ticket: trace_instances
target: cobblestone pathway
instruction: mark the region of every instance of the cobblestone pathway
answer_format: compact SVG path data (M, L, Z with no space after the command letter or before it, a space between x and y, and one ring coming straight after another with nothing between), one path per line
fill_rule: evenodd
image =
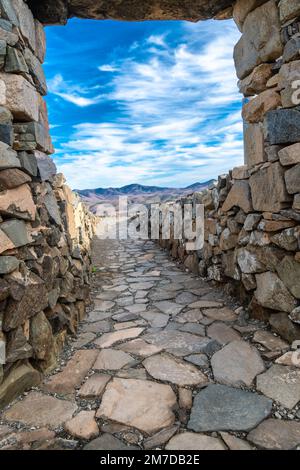
M186 272L151 242L102 242L98 240L94 244L94 264L93 309L81 325L78 337L72 340L64 352L61 365L40 387L26 393L3 412L0 418L0 448L5 449L95 449L99 450L128 449L213 449L217 450L262 448L291 449L300 446L300 413L298 403L300 399L300 368L293 366L293 357L288 344L268 331L262 323L247 320L245 312L218 290L195 276Z

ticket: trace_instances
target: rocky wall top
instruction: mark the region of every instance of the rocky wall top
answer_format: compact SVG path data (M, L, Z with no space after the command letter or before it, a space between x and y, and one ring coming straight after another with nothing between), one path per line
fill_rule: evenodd
M184 20L195 21L212 18L218 15L230 17L232 12L233 0L129 0L28 0L28 3L36 18L45 24L59 23L63 24L67 22L68 18L74 17L96 19L111 19L132 21L155 20Z

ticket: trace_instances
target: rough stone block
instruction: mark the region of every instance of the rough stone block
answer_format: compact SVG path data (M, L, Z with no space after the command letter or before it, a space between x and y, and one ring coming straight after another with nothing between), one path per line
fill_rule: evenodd
M1 12L3 17L10 21L13 25L18 26L19 26L19 22L17 17L15 9L13 8L11 0L0 0L0 6Z
M262 168L250 176L250 184L252 197L253 207L256 211L262 211L279 212L290 200L285 187L284 178L284 170L278 162L270 164L267 168Z
M278 275L284 284L289 290L292 294L292 295L298 299L300 299L300 283L294 281L300 279L300 263L296 262L292 256L287 256L277 265L277 271Z
M20 162L17 157L17 153L12 149L5 143L0 141L0 170L2 170L12 168L18 168L21 166Z
M233 185L222 207L222 212L227 212L235 206L240 207L246 214L252 211L251 195L250 190L249 184L247 180L236 180Z
M278 153L281 165L286 166L291 165L295 165L299 163L300 163L300 143L296 143L296 144L286 147L282 149Z
M35 52L37 57L41 63L43 63L45 58L46 50L46 37L44 28L42 24L37 20L35 20L36 40L36 50Z
M271 145L285 144L289 144L296 143L300 141L300 107L296 107L291 109L284 109L274 110L267 113L264 122L264 128L265 136Z
M28 68L27 66L23 55L22 52L15 48L8 46L7 49L7 54L5 64L5 72L10 73L24 73L24 74L28 73Z
M272 64L261 64L254 69L251 74L242 80L239 80L238 85L240 92L247 96L251 96L256 95L266 90L268 81L272 77L273 73L272 68Z
M287 312L291 312L295 308L296 304L296 300L290 293L286 287L276 274L269 272L256 275L257 288L255 292L255 296L259 304L267 308L278 311Z
M41 64L37 57L32 53L30 49L26 48L24 52L24 60L25 60L29 70L37 89L41 95L46 95L47 93L47 87L45 75Z
M8 331L24 324L25 321L46 308L48 304L48 300L46 288L43 280L33 273L28 270L24 273L15 271L6 278L10 286L11 299L10 297L5 313L3 324L3 330Z
M257 164L265 162L267 158L265 153L264 146L264 139L263 128L261 123L251 124L244 122L244 154L245 164L250 168Z
M26 121L31 120L38 121L39 115L38 102L39 104L38 94L31 84L24 78L21 75L7 74L0 73L0 79L5 83L6 89L6 105L13 114L15 118Z
M11 216L26 220L35 220L36 211L36 207L33 200L31 190L28 184L24 184L19 187L0 192L0 214L8 215Z
M283 60L285 63L297 60L300 56L300 37L292 37L287 43L284 48L283 56Z
M281 105L281 97L277 92L272 89L265 91L261 93L256 97L252 99L247 103L243 106L242 115L243 119L250 123L257 123L263 121L264 117L267 112L271 110L276 109Z
M31 123L14 124L15 138L14 149L18 151L31 151L38 150L50 154L54 152L49 133L48 129L42 125L37 122L29 122Z
M22 35L25 40L29 45L34 52L36 48L35 23L32 12L26 3L22 0L11 0L12 6L14 8L19 24L19 28Z
M0 141L10 146L13 146L14 136L13 132L13 128L12 124L0 124Z

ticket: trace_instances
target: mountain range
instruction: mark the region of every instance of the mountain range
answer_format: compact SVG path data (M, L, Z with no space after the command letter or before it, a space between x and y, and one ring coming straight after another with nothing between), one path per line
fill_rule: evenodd
M184 188L174 188L154 186L149 186L138 184L131 184L118 188L108 187L110 188L102 188L79 190L74 190L79 194L81 198L89 207L93 212L97 213L97 205L105 203L109 203L117 206L119 196L128 196L128 203L136 203L147 204L170 201L174 200L180 197L204 190L210 186L215 180L210 180L202 183L198 182Z

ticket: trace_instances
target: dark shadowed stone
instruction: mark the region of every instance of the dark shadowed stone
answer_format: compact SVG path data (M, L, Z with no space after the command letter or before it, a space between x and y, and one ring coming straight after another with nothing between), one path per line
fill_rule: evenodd
M296 143L300 141L300 107L294 107L296 108L274 110L267 113L264 123L265 130L265 134L267 139L271 145L284 144L289 144Z
M8 169L0 172L0 191L14 188L31 181L31 179L27 174L22 171L18 169Z
M202 432L224 431L228 430L235 431L248 431L252 429L256 426L270 414L272 406L272 401L255 393L245 391L222 385L213 384L208 386L205 390L199 392L195 397L188 428L198 432Z
M3 142L8 145L11 146L13 145L13 140L14 136L13 131L13 126L10 124L0 124L0 141Z
M40 427L47 426L55 428L61 426L64 422L69 421L77 410L77 405L73 402L63 400L43 394L39 392L31 392L26 396L24 400L20 401L7 410L5 414L5 420L12 422L17 421L27 425L42 426Z

